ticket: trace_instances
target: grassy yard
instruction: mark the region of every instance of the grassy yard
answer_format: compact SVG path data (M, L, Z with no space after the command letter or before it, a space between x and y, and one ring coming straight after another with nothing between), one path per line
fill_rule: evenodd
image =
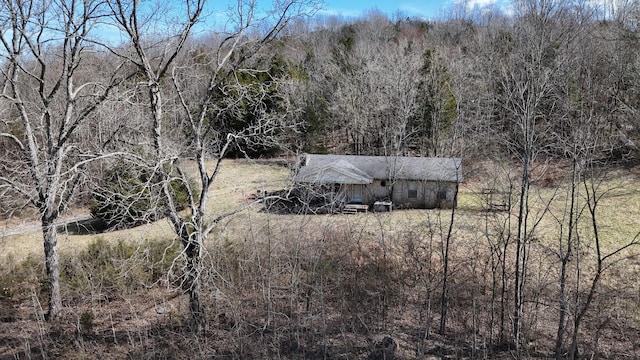
M286 167L267 163L257 163L244 160L225 160L218 177L212 188L208 209L211 217L244 207L248 209L239 218L252 217L254 221L289 222L301 217L294 215L269 215L260 212L261 207L246 207L248 198L259 190L275 190L285 188L290 182L290 173ZM609 175L597 185L602 198L597 210L598 220L605 243L613 246L631 240L640 229L640 188L638 184L639 170L617 171ZM567 188L561 184L557 187L545 188L533 187L531 194L531 218L534 222L544 215L538 230L545 242L552 244L556 241L559 233L559 225L567 204ZM130 229L99 234L79 235L68 233L61 226L59 245L62 252L81 250L89 242L97 236L109 242L151 240L174 236L166 220ZM485 196L481 192L482 186L475 178L460 186L455 222L457 226L455 232L462 237L474 236L483 228L488 209ZM365 223L376 223L362 226L382 226L388 231L410 227L425 221L437 219L442 223L449 221L450 211L430 210L403 210L385 214L360 214L355 217L334 216L330 222L361 220ZM18 261L28 256L37 256L42 252L41 231L33 228L18 234L4 236L0 241L0 261ZM314 216L304 221L319 222L328 221L326 216ZM241 221L237 219L230 219L226 226L230 226ZM517 206L514 202L511 214L517 214ZM543 208L550 204L548 211L543 213ZM513 202L517 201L517 194L513 194ZM244 226L240 225L232 234Z
M213 216L245 206L247 197L251 194L255 194L258 189L274 190L286 186L289 175L289 171L285 167L275 164L263 163L262 165L244 160L224 160L218 177L212 188L211 199L208 204L209 213ZM65 227L61 226L58 241L60 253L72 253L84 249L89 242L98 237L108 242L129 241L136 242L148 240L173 238L173 230L165 219L154 223L145 225L130 229L99 234L78 235L71 232L66 232ZM0 263L18 262L29 256L37 258L43 254L42 235L35 219L24 219L22 223L15 221L6 223L5 227L18 226L25 227L25 223L32 226L26 226L27 230L13 235L7 235L0 238ZM90 214L88 210L77 210L74 215Z

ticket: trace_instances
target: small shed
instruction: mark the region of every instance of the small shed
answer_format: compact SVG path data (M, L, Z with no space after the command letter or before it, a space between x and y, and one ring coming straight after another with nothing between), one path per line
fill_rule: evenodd
M312 190L327 199L349 203L372 205L377 202L391 202L395 208L433 208L454 206L459 182L463 182L462 169L462 162L460 158L416 157L336 155L306 154L293 180L298 187Z

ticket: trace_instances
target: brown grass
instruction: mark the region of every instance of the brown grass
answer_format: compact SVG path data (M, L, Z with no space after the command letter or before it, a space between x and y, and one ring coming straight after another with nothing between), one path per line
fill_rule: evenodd
M102 358L337 358L379 358L378 345L384 336L391 336L400 347L394 355L403 359L422 359L431 356L457 358L480 357L489 358L511 358L513 354L495 340L497 326L489 321L499 302L493 301L490 241L497 242L497 231L491 226L509 214L504 212L488 212L481 191L487 184L474 177L461 187L452 240L449 291L450 310L446 336L436 334L442 282L442 245L450 215L450 210L412 210L351 215L274 215L253 207L223 220L207 241L206 267L202 279L208 323L204 336L188 332L186 299L172 281L181 273L177 264L171 276L145 289L122 289L117 296L107 302L94 294L102 290L97 280L90 289L78 289L58 329L39 319L37 279L13 304L16 318L0 327L0 336L10 345L0 346L0 357L35 355L42 349L50 357ZM605 274L581 334L581 349L587 357L637 357L640 351L634 343L640 333L639 286L640 266L635 249L622 257ZM557 318L558 260L553 253L558 245L559 223L550 215L562 215L566 188L534 187L532 194L534 214L540 214L540 207L550 202L552 207L541 223L531 247L525 323L527 342L525 357L543 358L551 356ZM628 241L640 228L640 193L635 172L618 171L602 184L610 190L600 203L600 223L607 252ZM247 196L259 189L279 189L287 184L288 171L283 167L239 161L226 161L208 207L213 216L245 205ZM174 237L166 220L133 229L98 235L61 235L60 245L63 256L82 256L87 244L99 237L110 243L127 242L140 243ZM38 232L2 238L3 264L17 264L29 254L41 253ZM570 275L571 293L582 301L593 272L593 247L584 247L580 255L584 265L578 280L574 267ZM507 255L507 296L511 296L512 244ZM79 322L85 312L94 316L90 329ZM583 242L591 241L588 226L584 226ZM116 260L116 274L129 269ZM431 324L430 337L424 337L427 324ZM511 297L505 299L509 312ZM11 328L23 329L16 335Z
M261 165L244 160L224 160L218 177L212 188L211 199L208 205L209 211L212 216L231 211L246 205L246 199L260 189L271 190L281 188L286 185L289 173L285 167L275 164L265 164ZM59 234L58 242L60 253L81 251L93 239L97 236L109 242L149 240L174 237L173 230L165 219L154 223L141 226L131 229L111 232L98 235L78 235L67 233L62 230ZM4 231L17 227L24 227L26 231L11 235L1 236L0 241L0 263L5 263L9 261L20 261L29 256L39 256L43 253L42 234L34 218L7 220L4 225ZM77 210L72 214L65 214L66 217L73 216L88 215L88 211Z

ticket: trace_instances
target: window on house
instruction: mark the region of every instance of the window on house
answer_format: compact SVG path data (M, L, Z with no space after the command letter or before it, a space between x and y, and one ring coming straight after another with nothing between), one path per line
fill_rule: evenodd
M437 200L439 201L443 201L447 199L447 184L441 183L438 184L438 189Z
M408 198L411 199L417 199L418 195L418 184L415 182L409 182L408 185Z

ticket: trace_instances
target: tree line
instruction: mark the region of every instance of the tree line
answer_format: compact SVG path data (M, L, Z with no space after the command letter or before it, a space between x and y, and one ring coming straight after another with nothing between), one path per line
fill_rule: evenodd
M312 48L309 63L320 69L313 93L327 104L327 115L323 124L327 129L343 136L339 151L366 154L393 155L410 153L423 156L453 155L468 157L488 151L519 155L527 151L527 137L522 135L523 126L530 121L537 133L533 139L545 156L563 158L567 152L566 140L579 120L600 131L601 142L595 145L603 158L617 160L635 156L637 136L638 35L627 15L618 14L620 20L611 17L599 18L597 9L572 3L542 2L514 2L515 13L511 17L492 12L434 23L400 20L393 22L375 13L365 20L344 26L325 35L322 51ZM316 41L319 35L315 33L309 36Z

